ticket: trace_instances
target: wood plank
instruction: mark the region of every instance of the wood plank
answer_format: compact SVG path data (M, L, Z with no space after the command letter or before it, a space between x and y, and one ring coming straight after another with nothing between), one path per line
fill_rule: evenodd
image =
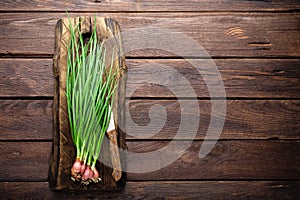
M49 164L52 145L52 142L0 142L1 158L0 166L4 171L1 173L0 178L1 181L12 181L10 180L19 181L48 181Z
M165 46L176 43L169 41L170 36L172 41L176 41L177 46L183 56L190 56L195 54L195 49L190 49L191 43L178 45L178 41L187 41L182 39L183 36L175 33L178 32L193 39L207 51L210 56L217 57L287 57L300 56L299 24L300 17L299 13L280 13L280 15L275 13L187 13L182 13L147 13L99 13L99 16L110 16L118 21L123 31L123 40L126 53L134 44L138 45L142 41L149 45L153 45L153 41L158 41ZM1 56L9 56L13 54L22 55L52 55L54 50L54 28L58 19L67 16L63 13L1 13L0 18L1 22L0 27L1 32L0 49ZM174 52L169 53L158 49L145 49L137 50L125 54L129 56L153 56L157 57L166 56L174 56ZM132 28L144 28L148 26L158 28L158 30L166 29L172 34L167 38L159 38L165 35L158 35L157 29L152 37L137 35L140 31L132 31ZM71 13L71 16L75 16L82 15L82 13ZM90 13L85 13L85 15L93 15Z
M11 100L1 100L0 103L0 140L52 140L53 123L52 118L52 108L53 102L48 100L17 100L19 101Z
M199 159L198 155L202 142L200 141L194 141L189 148L185 150L180 158L171 164L159 170L147 173L127 173L128 180L181 180L224 179L252 179L293 179L297 180L300 176L300 159L298 155L300 148L299 141L257 141L250 140L246 141L219 141L208 155L204 159ZM162 148L168 145L169 141L160 142L156 141L142 142L136 141L134 142L127 142L129 151L139 153L151 152ZM132 166L135 161L127 158L128 168L135 169L136 166ZM165 161L158 158L156 161L154 158L152 162L162 163Z
M0 86L0 96L34 96L53 97L53 84L54 80L52 70L52 60L48 59L0 59L0 71L1 75Z
M182 102L174 100L133 100L128 102L129 112L125 112L127 121L126 127L127 139L173 139L175 136L179 139L193 139L195 134L195 139L204 139L210 124L210 120L220 118L220 116L212 116L211 106L213 101L203 100L196 102L185 100ZM224 127L219 139L272 139L276 138L285 139L299 139L300 133L300 119L299 115L300 109L300 101L296 100L289 100L285 101L281 100L227 100L227 108ZM166 120L161 113L164 108L167 114ZM195 121L200 113L200 122ZM179 128L187 132L185 133L179 132ZM195 133L190 130L199 130ZM217 100L213 103L217 104ZM132 118L132 122L128 119ZM190 123L186 123L187 119ZM212 127L217 126L212 124ZM197 111L198 107L200 112Z
M300 63L298 59L285 60L275 59L217 59L211 60L199 59L191 60L192 63L188 60L179 59L175 60L170 59L134 60L128 62L128 72L127 97L190 97L211 97L209 93L208 86L213 90L217 86L223 83L227 97L243 97L250 98L254 97L263 98L296 98L300 97L300 73L299 71ZM190 86L194 92L188 89ZM211 67L215 64L216 68ZM171 91L176 91L176 94Z
M210 62L215 63L223 80L227 97L260 98L298 98L300 95L300 82L299 59L214 59ZM189 97L193 96L184 87L180 78L175 74L169 73L171 78L168 79L165 86L156 84L150 84L158 75L163 76L167 72L161 68L161 64L179 73L190 83L197 97L210 97L204 79L199 75L204 74L211 78L207 80L217 80L217 74L212 71L208 71L209 63L205 60L198 59L196 62L203 63L198 72L187 60L179 59L127 59L128 72L127 91L127 97L158 97L162 98L167 97L176 97L166 87L179 89L180 93L176 96ZM0 70L2 77L0 80L0 97L21 97L28 96L33 97L37 96L42 97L53 97L54 82L52 72L53 59L0 59Z
M68 11L87 11L92 12L115 11L121 11L125 12L130 11L169 11L167 12L176 11L194 11L198 12L203 11L282 11L299 9L299 3L295 0L289 0L281 1L277 0L269 1L250 1L238 0L232 1L220 0L212 2L208 0L188 0L184 1L174 0L165 1L159 0L152 1L148 0L140 1L134 1L122 0L114 1L110 0L106 1L97 0L81 1L63 1L43 0L45 1L35 0L18 2L11 0L8 0L0 2L0 11L59 11L63 12Z
M218 141L216 145L212 150L205 158L199 159L198 154L202 141L194 141L189 148L183 151L183 155L177 160L168 166L153 172L145 173L127 173L127 181L166 180L199 180L205 179L214 180L241 179L253 180L262 179L266 180L283 179L299 180L300 176L300 159L299 155L300 148L299 141L284 141L272 140L268 141L262 140L243 140L239 141ZM1 142L0 148L2 153L0 156L1 160L0 165L3 172L0 176L0 181L47 181L48 175L49 164L52 142ZM127 141L128 148L130 152L141 153L157 150L167 145L170 141ZM127 158L126 162L128 171L135 169L134 160ZM159 159L150 161L159 163L163 161Z
M220 139L299 139L300 132L300 120L299 116L300 104L300 100L227 100L227 111L225 123ZM53 102L50 100L0 100L0 140L51 140L53 132L52 113L52 106ZM126 119L130 116L137 125L137 127L127 119L126 124L127 139L133 140L135 138L146 140L149 139L172 139L178 131L181 121L179 102L174 100L133 100L129 102L129 114L126 110ZM211 112L211 102L207 100L198 101L200 113L200 122L196 124L189 124L194 129L198 127L198 132L195 139L203 139L207 131L210 120ZM161 130L156 127L152 128L142 127L150 123L149 110L151 106L154 114L159 107L152 107L157 104L163 106L166 110L168 115L165 123L162 116L156 116L163 126ZM189 117L193 118L195 111L193 107L186 108L186 111L192 114ZM187 132L186 137L194 134Z
M29 197L33 199L65 199L84 198L88 197L95 199L163 199L167 198L182 199L233 199L233 198L240 199L297 199L300 195L300 181L179 181L145 181L143 182L127 182L126 186L123 191L115 192L89 192L88 194L84 192L71 192L67 193L55 192L50 189L48 182L0 182L0 195L1 199L24 199Z

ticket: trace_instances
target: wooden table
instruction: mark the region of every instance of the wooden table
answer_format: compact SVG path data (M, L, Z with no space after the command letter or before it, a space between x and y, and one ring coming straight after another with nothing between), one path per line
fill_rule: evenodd
M296 0L276 1L235 1L231 3L225 0L213 1L204 0L198 1L114 1L39 1L35 0L22 2L9 0L0 2L0 75L0 123L1 155L0 196L15 199L23 198L48 199L83 197L148 199L193 197L206 199L241 198L283 198L292 199L300 196L300 144L300 72L299 68L300 48L300 5ZM153 78L160 69L154 71L143 68L144 64L156 65L161 64L171 66L186 77L196 91L196 100L187 95L179 97L186 101L198 101L201 119L197 126L198 132L191 145L180 158L167 167L149 173L127 173L127 181L125 189L121 192L89 193L59 193L50 191L48 173L52 144L53 125L52 116L54 81L52 70L54 47L54 28L58 19L66 16L66 9L73 16L85 15L109 16L118 21L123 32L135 28L140 28L150 25L163 29L175 30L195 40L207 51L218 68L224 83L226 94L227 113L223 131L215 147L205 158L199 159L198 153L208 128L212 102L219 99L211 99L204 81L197 75L192 67L181 57L162 50L144 49L126 53L128 80L127 89L131 92L136 83ZM129 151L138 152L154 151L167 145L172 139L178 128L180 121L180 108L176 95L160 85L146 85L139 88L128 98L130 114L135 122L140 125L147 125L150 121L149 110L152 105L160 104L167 110L167 120L162 130L153 137L135 138L128 133L126 143ZM169 85L181 85L175 76L167 80ZM124 38L124 43L128 45L136 38ZM210 59L206 58L191 57L191 59ZM130 166L131 160L125 162Z

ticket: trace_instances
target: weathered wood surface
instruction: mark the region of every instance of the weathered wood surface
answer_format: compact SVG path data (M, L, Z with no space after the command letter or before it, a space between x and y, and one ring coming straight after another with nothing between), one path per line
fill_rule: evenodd
M215 63L223 80L226 92L226 96L231 98L235 97L252 98L300 98L300 65L298 59L213 59L212 61ZM161 63L177 71L183 75L193 88L197 97L210 97L204 81L200 75L202 74L208 74L212 80L216 79L217 74L208 71L204 60L199 73L187 60L179 59L127 59L128 73L127 86L126 90L128 95L132 93L131 97L158 97L162 98L167 97L174 97L174 94L169 91L163 86L147 84L155 77L160 73L163 75L165 71L160 68ZM48 74L52 74L52 59L19 59L5 58L0 60L0 70L1 74L0 85L0 97L22 97L26 96L35 97L53 97L54 79ZM169 79L165 87L182 88L179 93L183 97L193 96L187 93L180 79L175 77ZM143 86L134 91L137 84ZM157 70L149 70L148 67L154 68ZM198 61L202 64L202 59Z
M212 87L222 84L223 81L226 93L226 97L265 98L296 98L300 97L300 73L299 69L300 65L299 61L290 59L285 60L273 59L215 59L210 62L204 59L192 60L199 65L194 66L186 60L179 59L175 60L170 59L164 60L155 59L149 60L140 59L142 60L130 60L128 64L129 68L127 90L127 94L132 94L131 97L162 97L210 97L207 83L209 82ZM158 77L161 77L161 85L155 84L148 84ZM218 69L214 71L209 70L214 63ZM187 86L191 86L195 92L191 94ZM178 91L175 95L170 89ZM206 80L201 77L203 76L207 77Z
M278 0L272 1L261 0L253 1L237 0L233 1L219 0L213 2L209 0L188 0L184 1L176 0L166 1L160 0L150 1L152 0L136 1L120 0L116 1L112 0L90 0L84 1L80 0L68 1L40 0L22 1L22 2L11 0L0 1L0 11L58 11L65 12L66 10L71 11L97 12L104 11L121 11L125 12L132 11L137 11L141 12L145 11L149 12L150 11L156 12L157 11L166 11L170 12L175 11L191 11L195 12L204 11L276 11L286 11L295 10L300 8L298 0L286 0L282 1Z
M129 108L130 113L126 113L126 118L131 117L136 124L126 123L126 131L128 138L143 139L171 139L175 137L179 139L193 139L193 134L187 131L199 129L195 139L203 139L207 133L211 118L220 118L220 116L213 116L211 110L211 101L206 100L198 101L198 108L193 106L192 101L184 100L186 105L182 108L177 100L132 100L127 105ZM300 101L296 100L292 101L288 100L227 100L227 108L225 122L220 139L272 139L276 138L285 139L299 139L300 133ZM148 113L160 113L161 109L160 105L166 110L167 116L166 120L160 115L155 114L156 121L161 122L156 126L151 126L149 133L147 126L152 121ZM200 120L198 124L195 120L187 127L186 123L181 123L181 118L186 119L193 119L200 114ZM187 132L180 137L177 135L177 133L180 127ZM156 130L160 125L164 127L160 130ZM195 109L199 109L199 114ZM184 109L184 114L182 114Z
M69 29L70 25L74 27L80 22L80 29L81 33L91 33L93 28L97 28L98 41L110 41L105 43L108 49L114 47L116 50L113 58L114 62L112 67L115 72L119 71L118 77L125 73L125 59L122 53L122 48L119 28L117 22L109 18L102 18L98 17L93 20L93 17L79 17L75 18L64 18L58 21L55 30L55 52L53 60L53 72L55 79L54 89L53 116L54 131L53 136L53 152L51 160L50 177L50 184L53 189L62 190L118 190L125 186L125 176L121 174L121 170L124 166L124 158L120 158L118 147L125 149L125 135L122 131L124 128L124 114L123 110L125 87L124 83L120 83L114 97L115 102L113 106L114 119L116 131L112 132L114 137L109 137L109 141L114 138L113 143L117 143L118 146L108 147L109 143L102 145L102 157L107 163L111 163L112 168L99 162L96 166L100 174L101 182L84 187L72 182L70 178L70 170L76 158L76 153L72 139L69 126L67 102L65 93L66 89L67 63L68 46L70 42L70 36L71 34ZM117 175L116 171L120 172ZM110 55L108 51L107 56Z
M49 96L53 97L54 81L52 69L53 59L0 59L0 72L1 76L0 83L0 97L17 96L35 96L44 97Z
M47 0L43 1L37 0L24 1L2 0L0 4L0 77L0 151L0 166L4 170L0 177L0 199L72 199L76 197L102 199L165 199L300 199L299 168L299 97L300 17L298 0L272 1L261 0L255 1L236 0L232 1L222 0L215 1L205 0L170 1L86 0L59 1ZM58 19L66 16L66 9L74 16L92 15L96 12L100 16L110 16L120 23L123 31L128 31L132 28L143 28L149 25L175 30L193 38L206 49L218 67L226 88L227 102L227 114L224 129L216 146L206 159L198 159L198 154L210 115L210 103L204 83L190 66L176 55L159 50L147 49L126 53L129 62L128 93L137 84L150 79L157 74L140 65L145 64L163 64L171 66L186 76L200 99L199 103L201 119L197 136L191 147L185 151L182 157L166 168L151 173L137 174L128 174L127 184L123 191L114 192L64 193L52 192L49 186L48 171L52 141L52 130L53 78L51 69L54 46L54 27ZM164 87L157 85L149 85L140 88L133 93L134 100L130 102L130 113L137 124L146 125L150 122L149 107L156 104L164 105L168 113L168 119L162 131L150 138L136 138L128 134L127 142L129 150L137 152L156 150L168 144L180 122L178 104L173 95ZM124 40L125 47L142 39L125 35ZM174 77L168 80L168 84L180 86L180 79ZM183 93L182 98L190 97L189 93ZM153 38L147 38L147 42L153 42ZM188 50L181 45L181 50ZM142 132L141 126L136 131ZM181 41L181 37L174 40ZM188 56L191 52L185 51Z
M50 159L51 152L52 142L0 142L1 158L0 167L5 170L0 176L0 181L31 181L47 181L48 179Z
M128 181L124 190L116 192L101 192L89 191L88 194L85 192L74 192L64 193L51 191L48 186L48 182L0 182L0 198L11 199L23 199L27 198L34 199L64 199L85 198L87 197L95 199L163 199L167 198L172 199L231 199L274 199L296 199L299 197L300 185L299 181L219 181L158 181L132 182Z
M170 29L170 32L179 32L194 39L200 45L213 57L300 57L299 23L300 17L299 13L267 13L182 13L180 12L175 15L172 13L145 13L99 13L99 16L110 16L122 24L123 39L126 55L142 57L147 56L174 56L174 54L157 49L146 49L138 50L128 53L126 49L136 41L141 41L141 38L137 38L129 31L133 28L143 28L150 26L160 28ZM66 13L0 13L0 23L1 34L0 47L0 54L3 56L17 55L28 56L34 55L45 56L53 55L54 43L53 27L59 18L66 17ZM180 45L185 55L180 56L190 56L194 54L194 49L190 50L188 45ZM143 41L152 43L156 38L159 42L159 34L152 37L148 37L142 38ZM173 34L172 41L181 41L183 37ZM75 16L82 15L82 13L71 13L71 16Z
M230 180L237 179L241 180L245 179L250 180L267 180L284 179L299 180L300 174L299 165L300 167L300 159L299 155L300 147L299 142L295 141L259 140L239 140L235 141L218 141L216 145L212 150L205 158L199 159L198 153L203 141L194 141L189 148L184 151L182 156L167 167L148 173L127 173L127 180L131 181L170 180L168 181L179 180L202 180L206 179L213 180ZM51 148L52 142L1 142L0 148L2 152L0 156L1 160L0 166L3 171L0 176L0 181L47 181ZM167 145L170 141L127 141L128 151L133 152L148 152L157 150ZM126 163L128 169L132 169L136 166L133 166L131 160L127 158ZM178 144L183 141L177 141Z
M220 179L224 180L229 179L246 179L250 180L275 179L291 179L298 180L300 175L300 160L299 156L300 146L298 141L273 141L264 140L260 141L244 140L240 141L218 141L216 145L212 150L205 158L201 159L198 158L200 148L202 144L202 141L194 141L188 149L184 151L181 157L167 167L161 169L153 172L136 174L127 173L128 180L185 180ZM153 151L168 145L169 141L160 141L136 142L127 142L130 151L139 153ZM128 168L133 167L128 165L132 162L127 158Z
M53 120L52 111L53 101L45 100L0 100L0 140L53 140Z
M223 131L219 139L300 139L300 100L228 100L226 117ZM52 106L53 102L50 100L0 100L0 140L4 141L13 140L52 140ZM127 122L125 126L128 131L127 139L133 140L137 138L133 136L139 134L139 139L147 140L148 139L172 139L176 133L180 124L180 109L178 101L172 100L133 100L126 104L129 108L130 113L126 112L126 118L131 117L138 126L135 127ZM157 134L147 139L147 132L143 132L143 125L147 125L150 121L149 114L149 108L156 109L152 106L158 104L163 106L168 115L165 123L162 130L149 130ZM195 139L203 139L207 131L211 113L211 102L207 99L198 101L200 113L200 123L192 126L199 126ZM194 108L185 108L192 112Z

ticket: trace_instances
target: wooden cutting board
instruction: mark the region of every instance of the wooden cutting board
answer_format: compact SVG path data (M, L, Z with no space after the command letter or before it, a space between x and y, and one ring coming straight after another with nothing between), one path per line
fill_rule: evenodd
M74 18L63 18L58 21L55 30L55 51L53 61L53 71L55 79L54 101L53 108L54 123L53 144L50 171L50 185L52 189L61 190L121 190L125 185L125 173L121 170L125 168L125 155L121 154L118 148L125 149L124 116L125 89L126 79L126 71L125 58L123 54L122 47L120 29L116 21L110 18L98 17L78 17ZM67 58L67 50L70 40L70 33L69 29L70 19L73 24L80 24L80 31L84 34L89 35L96 26L98 39L108 43L116 49L114 52L114 66L115 70L121 68L119 75L121 78L118 84L117 92L115 92L113 111L116 131L112 131L107 134L107 140L104 140L101 152L101 160L106 162L97 162L96 167L102 180L100 183L93 183L87 186L84 186L71 180L70 170L75 160L75 148L73 144L70 132L65 92L66 80ZM108 166L102 163L109 163ZM118 146L111 144L117 144Z

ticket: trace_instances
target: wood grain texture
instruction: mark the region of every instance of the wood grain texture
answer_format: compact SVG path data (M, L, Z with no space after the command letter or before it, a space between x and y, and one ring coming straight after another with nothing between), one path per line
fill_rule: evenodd
M167 167L152 172L144 173L127 173L127 180L131 181L170 180L168 181L181 180L202 180L206 179L213 180L241 180L245 179L250 180L271 180L280 179L299 180L300 176L300 159L298 155L300 150L300 146L298 141L254 140L242 140L240 141L218 141L216 145L208 155L204 159L199 159L198 153L203 141L194 141L188 149L182 151L182 156ZM0 148L2 153L0 156L1 160L0 165L3 172L0 176L1 181L48 181L48 172L51 149L52 142L1 142ZM138 153L154 151L168 145L169 141L127 141L128 151ZM128 169L134 169L133 160L127 158L126 163ZM164 161L159 159L154 161L158 164ZM183 141L177 141L178 144Z
M166 199L164 198L173 199L242 199L297 199L299 196L300 185L299 181L228 181L179 181L157 181L135 182L131 182L129 181L123 191L110 193L106 192L93 192L89 191L88 194L85 192L74 192L64 193L51 191L47 182L0 182L0 197L6 199L24 199L29 197L31 199L64 199L85 198L87 197L95 199ZM25 195L24 191L27 191Z
M0 140L52 140L52 122L52 108L53 102L48 100L18 100L20 101L12 100L0 100Z
M216 179L220 180L233 179L246 179L251 180L260 179L299 179L300 173L299 167L300 165L300 159L298 155L300 148L299 142L295 141L257 141L245 140L243 141L218 141L216 145L212 150L205 158L199 159L198 155L202 142L198 141L193 142L189 148L183 152L183 155L176 161L166 167L156 171L147 173L128 173L127 176L129 180L185 180ZM168 141L163 142L153 141L147 142L127 142L129 150L133 152L150 152L161 148L168 145ZM133 161L128 159L127 158L128 168L136 166L128 166ZM156 162L163 162L158 159ZM171 155L175 152L170 152Z
M174 56L174 52L172 53L158 49L144 49L128 52L131 46L142 41L152 45L154 40L160 41L160 44L174 44L174 41L182 41L182 43L176 47L183 52L181 56L190 56L195 54L195 49L191 49L191 44L182 39L183 36L176 34L176 32L193 39L207 51L210 56L217 57L300 57L299 23L300 15L297 13L282 13L279 15L275 13L183 13L178 12L175 16L171 13L99 13L99 16L110 16L122 24L124 51L128 56L136 56L140 57L149 56L159 57L166 56ZM1 23L0 28L2 32L0 43L0 53L3 56L18 55L52 55L54 48L54 26L59 18L66 17L66 13L1 13L0 16ZM161 39L162 35L158 33L142 38L136 34L140 31L132 31L132 28L144 28L149 26L160 29L168 30L172 39ZM71 17L81 15L80 13L71 13ZM87 16L92 14L86 13Z
M1 181L47 181L48 177L48 171L51 152L52 142L0 142L1 158L0 167L6 170L1 173L0 178Z
M254 1L236 0L232 1L220 0L212 2L208 0L189 0L185 1L173 0L165 1L161 0L149 1L151 0L139 1L120 0L116 1L112 0L90 0L84 1L80 0L76 1L60 1L48 0L40 1L42 0L20 1L6 0L0 2L0 11L58 11L65 12L66 10L71 11L99 12L106 11L120 11L124 12L131 11L137 11L141 12L146 11L166 11L170 12L175 11L193 11L197 12L202 11L283 11L299 9L299 3L295 0L287 0L281 1L277 0L269 1L262 0Z
M227 97L266 98L296 98L300 97L300 83L299 60L295 59L279 60L281 59L215 59L211 60L199 59L187 60L189 59L166 60L162 59L129 60L128 64L129 68L128 74L127 93L127 97L158 97L162 98L167 97L211 97L208 88L209 86L212 91L223 82ZM188 90L189 86L193 89L192 93Z
M216 64L223 81L226 92L226 96L231 98L235 97L252 98L296 98L300 97L300 82L299 59L214 59L210 62ZM127 97L158 97L163 98L168 97L176 97L173 93L169 91L167 87L172 88L176 87L181 92L176 96L189 97L193 95L199 97L209 97L208 90L201 74L207 75L210 80L217 80L217 73L208 70L207 60L195 60L201 64L198 71L188 60L180 59L127 59L128 72L127 85ZM54 80L52 76L52 59L21 59L0 59L0 70L2 78L0 80L0 97L22 97L26 96L35 97L53 97ZM168 73L168 81L162 81L161 85L148 83L158 76L165 76L167 71L162 69L160 65L164 65L169 69L178 72L184 77L194 90L195 94L191 94L186 91L181 79L174 73Z
M299 114L300 104L299 100L227 100L227 113L224 127L220 139L226 139L299 139L300 121ZM2 141L11 140L52 140L52 130L53 128L51 111L53 102L50 100L2 100L0 103L0 138ZM126 118L131 117L136 125L126 121L127 139L133 140L137 138L145 140L150 139L172 139L177 132L181 122L180 109L179 102L174 100L133 100L126 104L129 108L130 112L126 112ZM206 133L211 115L211 102L207 100L198 101L200 113L200 123L190 124L194 128L198 126L198 132L195 139L203 139ZM150 129L146 127L150 122L149 112L151 108L153 113L157 112L159 107L152 107L155 105L160 105L167 111L167 117L166 121L160 116L156 116L161 122L163 126L162 130L157 130L157 127ZM195 115L194 107L186 108L191 115L188 117ZM191 134L187 132L187 137Z
M207 133L211 120L220 118L220 116L212 115L211 106L212 102L207 100L199 101L195 104L195 102L187 100L180 100L185 102L171 100L132 100L125 105L129 107L129 112L126 113L126 119L131 117L134 121L126 124L126 132L128 135L127 139L171 139L175 137L179 139L193 139L194 135L196 139L203 139ZM274 138L281 139L299 139L300 132L300 119L299 115L300 109L300 101L296 100L292 101L270 100L265 101L261 100L227 100L227 108L224 127L220 139L270 139ZM161 115L162 109L166 110L167 115L166 119ZM200 119L199 123L195 120L200 113ZM150 124L153 119L158 124ZM190 130L198 130L197 134ZM178 132L185 129L186 133ZM217 126L212 124L212 127Z
M52 74L52 60L46 59L0 59L0 72L1 76L0 85L0 96L53 96L53 84L54 80Z
M103 199L300 199L300 161L299 156L300 120L299 116L300 80L299 68L300 48L300 5L298 0L218 0L214 1L208 0L152 0L135 1L129 0L69 0L65 1L45 0L0 0L0 166L3 170L0 176L0 199L65 199L84 198ZM53 145L60 139L52 136L53 123L51 109L58 97L53 95L57 88L53 81L52 62L51 58L55 50L54 27L59 19L66 16L66 9L73 16L92 16L95 12L99 16L108 16L117 20L121 25L124 34L123 40L129 68L127 89L127 97L134 97L128 104L130 112L125 114L127 119L130 115L139 126L135 127L126 120L128 150L135 152L149 152L167 146L181 124L179 104L170 88L175 87L181 89L181 96L187 103L192 95L185 90L181 77L171 73L167 80L161 79L161 84L148 84L155 78L167 73L160 65L170 66L188 80L198 97L200 122L191 124L192 128L199 127L196 139L177 161L166 167L150 173L129 173L124 191L109 192L53 192L49 186L49 177L48 173ZM224 82L227 98L227 114L223 131L217 144L210 154L202 160L197 157L209 123L211 112L211 103L205 82L190 64L174 53L158 49L144 49L128 52L128 49L136 43L141 47L144 41L150 45L158 41L167 46L172 43L187 56L192 56L196 53L188 47L192 45L176 35L176 31L193 39L207 51L217 66ZM136 36L129 32L133 28L144 28L148 26L156 27L153 37ZM163 122L163 117L157 114L164 108L167 112L167 119L160 131L156 128L146 129L152 118ZM216 80L216 74L208 70L204 60L200 73L209 76L212 80ZM158 30L169 29L168 37L173 40L161 39ZM194 106L185 109L193 116ZM133 161L127 158L128 167L133 168ZM154 71L147 66L157 66Z

